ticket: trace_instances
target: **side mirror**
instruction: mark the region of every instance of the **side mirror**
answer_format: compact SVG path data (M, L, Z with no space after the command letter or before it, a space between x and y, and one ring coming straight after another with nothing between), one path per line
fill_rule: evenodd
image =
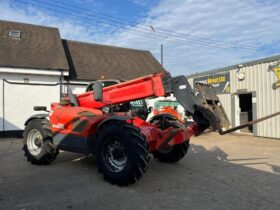
M94 94L94 100L97 101L101 102L103 99L103 85L101 81L95 81L94 84L94 92L93 90Z
M33 107L34 111L48 111L47 108L48 107L42 106L35 106Z

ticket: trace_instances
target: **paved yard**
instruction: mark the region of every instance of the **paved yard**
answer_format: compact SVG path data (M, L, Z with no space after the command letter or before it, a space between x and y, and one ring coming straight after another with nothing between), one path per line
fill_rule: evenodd
M219 209L280 209L280 141L253 137L244 135L235 135L219 136L215 134L209 134L197 138L193 138L191 148L187 156L180 162L172 165L162 163L152 160L148 171L138 183L128 187L120 187L111 185L104 181L98 172L94 159L71 153L61 153L53 164L46 166L34 166L27 162L24 158L20 139L0 139L0 209L83 209Z

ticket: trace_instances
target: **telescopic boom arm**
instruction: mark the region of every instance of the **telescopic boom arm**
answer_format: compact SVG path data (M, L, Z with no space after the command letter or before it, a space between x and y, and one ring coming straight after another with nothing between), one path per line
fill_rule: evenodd
M185 108L187 114L192 116L195 122L197 123L200 133L206 129L210 128L214 131L218 131L222 135L259 122L280 114L279 112L251 122L229 129L230 124L229 120L219 99L216 95L214 88L210 85L200 83L196 83L195 87L196 93L194 93L186 77L182 76L172 77L167 73L159 73L150 75L125 82L111 86L103 88L103 98L102 102L94 100L94 91L89 92L77 95L77 101L80 106L91 108L99 109L110 104L114 105L128 102L141 99L174 95L179 103Z

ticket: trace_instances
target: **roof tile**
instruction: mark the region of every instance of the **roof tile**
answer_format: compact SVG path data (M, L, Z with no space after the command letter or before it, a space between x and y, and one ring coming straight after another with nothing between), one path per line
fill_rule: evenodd
M58 29L56 28L47 27L35 25L5 21L0 21L0 67L11 67L30 68L34 69L57 70L68 70L69 68L60 36ZM11 30L21 31L21 38L17 39L9 37L9 31Z
M164 70L160 64L152 55L149 51L138 50L118 47L87 43L79 42L75 41L63 40L64 45L70 68L70 79L85 80L110 79L114 79L127 80L132 79L154 73L159 72Z

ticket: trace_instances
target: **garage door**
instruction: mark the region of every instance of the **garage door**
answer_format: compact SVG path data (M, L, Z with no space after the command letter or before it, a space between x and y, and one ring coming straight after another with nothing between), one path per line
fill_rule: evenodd
M33 111L33 106L47 106L49 110L51 102L55 102L59 101L60 95L60 87L58 83L48 84L27 84L5 81L7 80L2 80L3 84L2 85L2 114L1 131L15 131L24 129L24 123L31 115L39 113Z

